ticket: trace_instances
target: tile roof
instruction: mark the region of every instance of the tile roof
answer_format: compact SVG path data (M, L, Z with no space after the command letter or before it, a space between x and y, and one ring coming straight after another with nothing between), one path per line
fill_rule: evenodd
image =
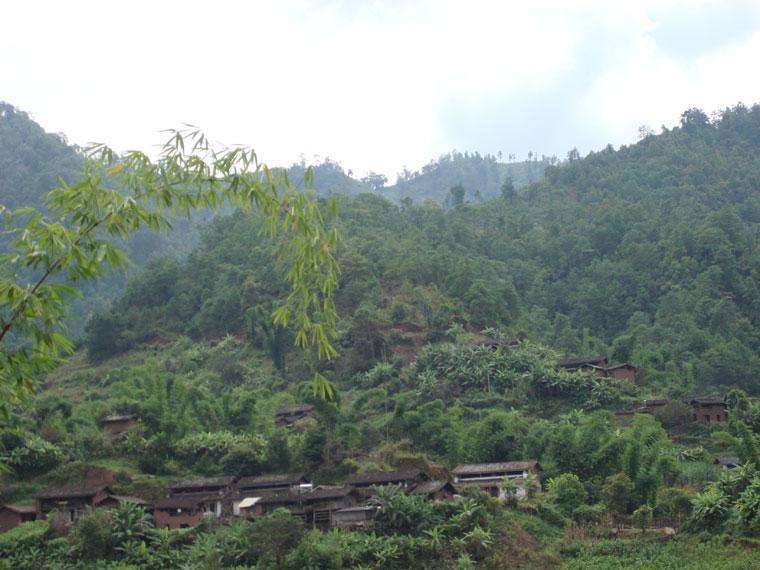
M35 497L41 499L72 498L80 498L93 496L102 491L110 491L109 487L105 485L95 486L70 485L66 486L53 488L48 488L36 494Z
M739 465L741 462L739 457L733 456L718 456L714 459L716 464L725 465Z
M276 413L277 416L283 415L287 415L297 413L306 413L316 410L315 406L310 404L301 404L296 406L281 408Z
M725 402L723 397L717 396L696 396L689 399L690 404L705 405L711 405L724 404Z
M6 509L14 512L20 514L32 514L36 513L36 507L34 506L17 505L9 504L3 504L5 505L0 505L0 509Z
M596 356L594 357L577 357L565 359L559 362L558 365L561 367L570 367L584 365L597 365L606 363L606 356Z
M447 486L450 486L453 492L453 486L447 481L434 480L423 482L416 486L412 491L413 494L429 495L437 492L443 489Z
M452 472L457 475L469 474L492 473L530 470L538 467L538 460L526 460L524 461L517 461L494 463L472 464L466 464L458 465Z
M306 478L303 473L286 473L284 474L270 474L255 476L246 476L237 481L237 488L251 488L266 487L274 485L296 485Z
M186 480L179 480L174 482L169 485L169 489L187 489L209 487L224 487L232 485L236 478L233 476L223 476L219 477L215 477L202 479Z
M199 497L188 497L185 496L181 497L173 497L157 501L154 506L156 510L175 509L182 509L193 510L198 508L199 504L203 502L203 498Z
M343 498L351 494L355 490L349 486L319 486L308 492L302 493L301 496L305 502Z
M136 419L137 416L134 414L123 414L121 415L110 415L102 418L101 423L106 423L126 421Z
M374 470L356 474L349 477L346 482L351 485L365 485L391 483L415 480L421 478L424 474L419 470L406 470L384 471Z

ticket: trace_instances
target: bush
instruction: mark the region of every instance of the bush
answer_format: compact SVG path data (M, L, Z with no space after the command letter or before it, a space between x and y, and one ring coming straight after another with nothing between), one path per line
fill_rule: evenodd
M2 461L10 467L21 477L39 476L49 471L61 463L64 458L63 452L55 445L46 441L38 436L30 435L24 442L23 446L17 447L4 457Z
M634 490L634 484L626 473L621 472L606 478L602 488L602 495L606 504L611 511L621 514L624 514L628 512Z
M606 507L602 504L588 505L582 504L572 511L572 517L575 521L581 524L596 524L600 523L606 512Z
M653 509L647 505L642 505L633 512L632 519L633 524L642 530L651 528L653 521Z
M548 489L556 505L566 514L570 514L587 500L588 495L586 490L578 476L572 473L564 473L555 478L549 480L548 485Z

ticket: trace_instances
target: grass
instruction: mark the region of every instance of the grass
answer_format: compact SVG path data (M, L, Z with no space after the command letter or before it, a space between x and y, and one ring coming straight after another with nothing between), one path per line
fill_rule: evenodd
M745 570L760 569L760 551L735 544L727 543L718 537L707 541L701 541L695 538L680 538L664 542L658 538L628 540L620 539L598 541L586 543L576 543L565 547L562 554L565 561L563 567L567 570L579 570L587 568L617 570L622 568L692 570Z

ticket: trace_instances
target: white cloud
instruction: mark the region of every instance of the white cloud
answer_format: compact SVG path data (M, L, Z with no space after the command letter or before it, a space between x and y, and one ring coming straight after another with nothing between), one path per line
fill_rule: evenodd
M760 78L753 71L760 48L760 11L750 3L692 2L613 3L400 1L394 2L132 2L128 3L60 2L13 3L4 7L4 24L0 42L0 97L32 113L48 130L65 132L73 142L106 141L118 149L147 148L159 141L158 130L191 121L222 142L253 144L269 163L295 161L300 154L330 156L359 172L374 169L393 174L406 165L412 168L451 148L525 153L529 150L560 153L577 144L582 150L634 140L638 124L673 123L684 108L697 104L709 110L742 100L752 104L760 93ZM711 30L710 41L702 45L693 30Z

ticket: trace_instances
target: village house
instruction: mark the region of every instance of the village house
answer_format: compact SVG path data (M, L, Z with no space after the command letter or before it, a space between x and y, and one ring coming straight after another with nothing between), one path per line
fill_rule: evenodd
M240 512L241 516L261 516L280 508L285 508L294 516L301 519L308 525L323 529L332 528L335 524L335 513L340 510L357 506L360 500L360 494L350 486L319 486L311 489L305 489L299 490L289 489L254 498L247 498L241 503Z
M572 372L576 371L587 372L592 372L598 376L602 377L606 376L606 370L608 363L606 356L597 356L595 357L589 357L571 358L560 361L558 365L559 368Z
M577 371L592 373L598 377L619 379L628 381L634 383L638 382L638 372L637 368L627 363L622 363L610 365L605 355L604 356L590 357L571 358L560 361L557 366L562 369L572 372Z
M693 421L700 423L704 423L708 424L715 423L725 423L727 420L727 407L723 398L715 396L707 396L705 397L694 397L689 400L689 404L693 407Z
M217 518L221 516L221 503L217 497L211 496L180 495L157 501L154 506L154 524L156 528L176 529L193 527L200 523L204 518Z
M171 498L184 498L197 502L208 516L213 512L213 516L220 517L225 514L231 514L233 509L232 499L235 495L234 484L236 479L233 475L200 479L176 481L169 485L168 490Z
M275 417L275 425L278 427L291 427L305 419L316 416L316 408L312 405L306 404L296 406L287 408L283 408L277 411Z
M369 488L374 486L397 485L406 490L413 487L420 482L428 480L428 476L419 469L412 469L410 470L403 470L387 471L371 470L351 475L346 482L349 485L359 488Z
M113 436L119 436L136 426L138 422L136 414L127 414L123 415L110 415L103 418L100 423L104 430Z
M75 522L87 507L96 508L103 501L112 495L110 488L104 485L92 487L71 485L57 488L50 488L36 494L36 511L39 518L45 518L49 513L56 511L64 514L69 522Z
M276 474L242 477L235 486L236 491L232 500L233 515L241 515L241 509L248 510L254 506L259 498L276 492L288 490L296 491L307 491L312 489L312 484L304 475L300 474Z
M305 488L311 488L312 484L302 473L297 473L293 474L273 474L254 476L248 476L240 478L235 486L237 490L243 492L267 490L279 490Z
M188 480L179 480L172 483L168 486L169 494L173 496L191 494L215 494L221 496L232 490L236 479L233 475L200 479Z
M733 456L717 456L714 461L714 464L719 466L725 470L730 470L739 467L741 462L739 457Z
M429 500L436 501L453 499L457 493L455 488L449 481L432 480L428 481L424 481L420 483L412 489L411 494L420 495Z
M611 378L628 381L632 383L637 383L637 368L627 363L622 363L611 366L608 366L605 370L605 376Z
M318 528L327 529L335 526L334 516L337 511L347 508L357 506L360 500L360 494L354 489L347 486L318 486L311 491L302 494L307 516L306 522Z
M305 522L307 519L307 513L300 493L291 489L287 489L279 491L268 493L258 497L247 497L240 505L239 511L241 516L247 517L256 516L263 516L279 508L285 508L295 517L299 518Z
M648 400L644 400L643 403L629 410L615 412L615 416L620 418L623 417L630 417L638 413L654 414L659 409L667 405L669 400L663 399L650 399Z
M339 510L334 513L334 527L345 530L355 530L364 528L371 522L378 510L378 507L365 505L345 508Z
M14 528L25 522L34 521L37 517L36 506L25 506L8 504L0 506L0 534Z
M517 487L514 493L518 496L526 496L525 482L531 476L535 477L536 483L540 485L540 466L537 460L529 460L525 461L518 461L482 464L471 464L459 465L453 470L454 480L454 486L458 491L470 487L476 487L481 489L493 496L503 500L507 498L507 492L503 486L506 479L512 480Z

